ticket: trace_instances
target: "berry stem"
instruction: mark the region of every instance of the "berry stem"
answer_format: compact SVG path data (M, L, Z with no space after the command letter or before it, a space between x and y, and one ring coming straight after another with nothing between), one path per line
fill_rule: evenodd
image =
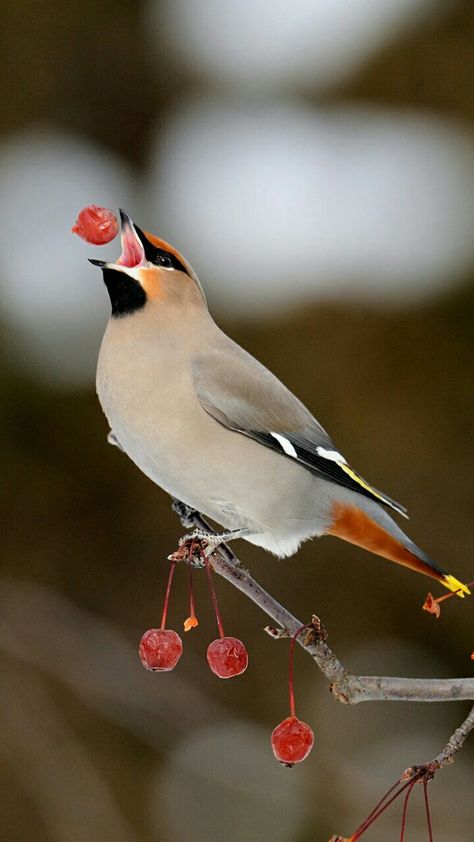
M207 557L205 559L205 563L212 602L216 617L219 634L221 640L225 636L217 599L212 576L212 571L211 566Z
M191 566L188 566L188 579L189 601L189 613L191 618L196 618L195 609L195 604L193 587L192 568Z
M188 618L184 622L184 631L186 632L199 625L198 620L196 616L193 586L192 567L188 565L188 582L189 604L189 614Z
M370 825L374 819L375 814L380 815L382 806L396 788L400 786L400 782L396 781L394 785L389 789L376 805L371 812L357 829L351 838L351 840L357 840ZM398 793L393 797L396 798ZM378 812L380 808L380 812Z
M425 807L429 838L429 842L433 842L433 838L431 818L430 811L428 795L428 784L426 778L423 779L424 797Z
M171 565L167 585L164 601L160 629L164 631L165 627L169 602L171 590L174 574L177 562L172 562Z
M416 783L416 779L409 782L409 786L406 793L403 806L402 821L400 838L400 842L404 842L405 838L406 819L407 815L408 802L414 786Z
M402 792L416 783L422 777L420 772L414 778L402 783L398 781L393 785L383 797L379 803L357 829L351 838L351 842L356 842L363 834L398 797Z
M292 637L290 645L289 656L289 697L290 717L296 717L295 707L294 686L294 670L293 668L295 647L297 638L302 631L306 629L311 628L311 624L305 624L298 629Z

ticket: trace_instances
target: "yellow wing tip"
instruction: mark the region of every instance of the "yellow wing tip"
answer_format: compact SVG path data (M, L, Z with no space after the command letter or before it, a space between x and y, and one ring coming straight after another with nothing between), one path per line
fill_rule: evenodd
M469 595L472 593L467 586L459 581L454 576L450 575L446 575L440 582L449 590L457 594L459 597L464 598L465 595Z

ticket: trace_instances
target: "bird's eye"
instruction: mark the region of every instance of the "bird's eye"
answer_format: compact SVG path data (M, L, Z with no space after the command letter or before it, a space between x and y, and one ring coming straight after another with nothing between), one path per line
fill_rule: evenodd
M173 268L172 258L167 255L157 255L156 259L154 261L156 265L161 266L165 268Z

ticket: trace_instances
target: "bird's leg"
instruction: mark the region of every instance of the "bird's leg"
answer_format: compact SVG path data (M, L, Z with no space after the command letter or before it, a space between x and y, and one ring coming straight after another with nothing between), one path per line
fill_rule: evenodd
M195 524L195 517L199 515L198 512L187 504L173 497L172 506L173 510L177 513L183 526L189 528Z
M212 533L196 528L190 537L196 538L207 542L206 553L208 555L212 553L222 543L242 537L250 533L247 528L242 528L219 533Z

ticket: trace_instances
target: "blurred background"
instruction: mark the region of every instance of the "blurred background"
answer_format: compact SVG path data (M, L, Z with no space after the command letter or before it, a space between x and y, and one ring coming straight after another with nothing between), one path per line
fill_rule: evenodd
M118 257L118 243L96 250L69 233L80 207L92 203L126 209L138 223L174 243L194 264L219 324L281 377L309 406L361 473L410 508L410 536L464 582L473 578L471 484L474 234L474 5L468 0L236 0L83 0L79 3L17 1L2 8L0 64L0 308L2 355L0 366L2 456L5 474L0 585L0 698L1 838L13 842L186 842L310 842L352 832L405 767L434 757L467 712L468 705L365 704L351 710L335 703L309 657L296 653L297 712L315 729L316 746L306 763L290 771L278 765L270 753L269 732L287 713L287 641L274 642L261 631L267 618L222 580L216 582L226 631L245 640L252 661L244 677L221 683L208 671L204 651L216 632L203 576L195 576L200 627L184 637L184 655L174 673L158 676L144 671L135 652L143 630L159 624L169 554L183 532L166 496L105 440L108 429L94 393L95 362L109 307L99 274L87 257ZM420 609L431 582L329 537L305 545L295 558L281 562L240 541L234 549L259 581L303 621L318 612L329 629L330 643L349 670L364 673L446 677L472 674L473 606L451 599L438 622ZM435 838L465 842L473 819L473 740L453 766L431 784ZM184 571L178 569L168 625L179 630L188 613ZM366 838L398 840L401 807L397 803ZM421 793L415 791L410 809L410 840L426 840Z

